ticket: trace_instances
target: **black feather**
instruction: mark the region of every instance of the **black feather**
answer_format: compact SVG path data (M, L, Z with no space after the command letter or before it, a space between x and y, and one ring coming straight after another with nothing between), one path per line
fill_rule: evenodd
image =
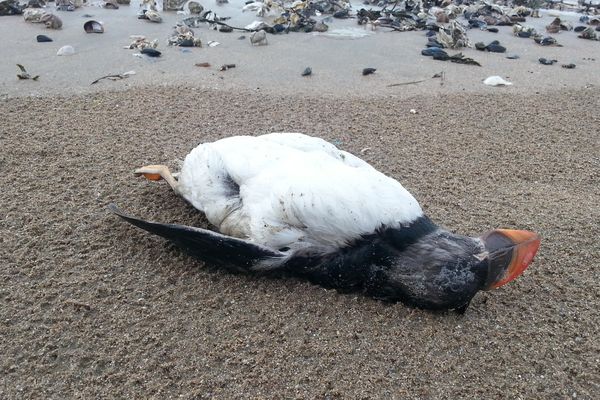
M114 213L128 222L147 231L163 237L171 241L199 259L208 262L238 271L251 271L256 264L262 261L284 258L284 254L275 250L237 238L231 237L200 228L176 224L166 224L142 220L124 213L113 203L107 207Z

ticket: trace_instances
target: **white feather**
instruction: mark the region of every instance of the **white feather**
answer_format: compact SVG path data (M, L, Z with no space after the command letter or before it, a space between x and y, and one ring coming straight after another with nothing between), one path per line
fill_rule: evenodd
M285 247L296 249L306 246L317 246L333 250L347 244L365 234L371 233L383 225L396 226L410 222L423 214L417 201L399 182L380 173L358 157L339 149L324 140L297 133L274 133L257 137L237 136L199 145L185 159L179 178L179 191L192 205L205 213L208 220L224 234L246 239L275 249ZM231 181L239 186L239 192Z

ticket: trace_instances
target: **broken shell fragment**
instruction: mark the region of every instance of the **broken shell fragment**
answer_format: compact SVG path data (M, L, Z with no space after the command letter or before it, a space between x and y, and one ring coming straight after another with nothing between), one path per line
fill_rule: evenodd
M94 20L90 20L84 23L84 29L86 33L103 33L104 29L102 23L99 22Z
M499 76L491 76L487 78L482 82L486 85L493 86L505 86L512 85L512 83L506 80Z

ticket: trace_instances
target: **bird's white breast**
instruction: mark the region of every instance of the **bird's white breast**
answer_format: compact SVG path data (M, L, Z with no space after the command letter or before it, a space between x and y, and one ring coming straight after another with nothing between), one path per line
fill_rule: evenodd
M409 223L423 214L417 200L398 182L377 171L361 159L337 148L324 140L296 133L275 133L257 137L239 136L199 145L186 158L179 177L180 193L194 206L205 213L209 221L225 234L243 238L274 248L288 247L319 246L335 249L374 231L382 225L393 226Z

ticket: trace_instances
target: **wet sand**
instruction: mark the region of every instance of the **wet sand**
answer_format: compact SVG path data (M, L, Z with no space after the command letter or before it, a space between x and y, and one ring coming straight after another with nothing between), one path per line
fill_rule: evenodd
M191 93L175 88L154 92L143 89L78 97L3 100L5 119L1 136L0 199L5 214L0 221L1 254L0 325L0 395L4 398L343 398L597 398L599 393L598 358L599 289L597 265L600 228L598 156L600 151L597 114L600 101L594 90L548 92L538 95L466 95L396 99L323 99L200 90ZM429 216L452 230L474 235L495 227L532 229L544 238L538 258L520 279L496 291L478 294L465 316L416 310L353 295L344 295L299 281L268 280L224 273L197 262L161 239L130 227L106 211L110 201L135 214L157 220L207 226L205 219L165 186L132 177L134 167L160 161L174 167L196 143L230 135L293 130L321 136L356 154L366 147L365 160L401 181L419 200Z
M342 71L310 52L314 36L298 34L299 47L316 72L312 79L298 77L306 62L275 57L277 51L294 45L275 36L269 46L233 52L234 39L215 48L194 49L191 55L167 48L164 61L153 63L132 57L129 50L111 50L116 58L89 64L99 54L91 50L64 61L50 53L26 53L30 72L43 74L40 82L16 81L12 69L18 47L10 40L1 64L0 195L0 398L180 398L469 399L595 399L600 397L599 353L600 288L598 270L600 223L600 132L597 61L582 61L575 70L541 66L534 60L551 52L583 60L600 44L575 39L565 48L542 49L527 41L513 52L530 55L509 73L514 87L490 88L478 83L493 69L434 62L417 54L425 40L420 32L349 41L323 47L345 57ZM109 202L143 218L207 227L206 220L165 185L132 177L133 168L150 163L164 163L174 168L197 143L237 134L260 134L274 131L297 131L322 137L362 157L380 170L401 181L433 220L458 233L475 235L497 227L535 230L543 236L542 247L532 266L519 279L495 291L478 294L466 314L428 312L325 289L297 280L272 280L229 274L194 260L163 240L131 227L107 211ZM15 18L2 17L0 33L14 22L14 37L34 39L36 33L54 34ZM365 78L359 73L373 54L348 55L354 45L363 49L378 43L377 74ZM198 61L229 62L231 53L240 55L239 67L222 73L188 67ZM403 57L388 57L387 37L416 43ZM497 64L497 75L511 62L502 55L465 50L465 54ZM403 87L386 88L391 83L425 77L445 69L445 85L435 80ZM101 74L136 69L138 74L125 80L88 85ZM249 51L271 54L269 63L281 75L266 71ZM189 64L179 64L174 57L189 57ZM93 40L111 41L108 33ZM557 36L566 43L572 32ZM62 61L78 68L65 70ZM490 39L491 33L471 31ZM65 28L59 35L76 35Z

